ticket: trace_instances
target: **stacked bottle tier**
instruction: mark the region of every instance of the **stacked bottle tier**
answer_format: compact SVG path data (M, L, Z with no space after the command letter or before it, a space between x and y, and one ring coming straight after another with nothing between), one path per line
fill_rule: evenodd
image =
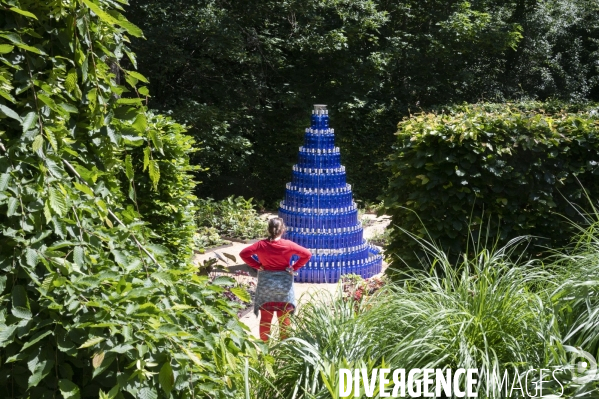
M350 230L340 232L328 233L318 233L314 231L305 231L301 232L289 231L286 232L286 238L304 247L314 249L324 248L329 249L339 249L358 246L364 243L363 236L363 230L361 226L358 226Z
M329 263L325 261L319 261L314 264L311 262L305 266L298 270L298 274L295 278L295 282L308 283L334 283L338 282L342 275L351 274L357 274L364 278L368 278L381 272L382 268L382 256L377 254L372 255L359 261Z
M358 225L358 210L354 203L351 206L342 208L317 209L289 207L283 202L280 204L279 215L290 229L300 228L311 229L332 229L347 228Z
M327 149L329 150L321 149L300 147L298 158L298 167L302 168L329 169L337 168L341 166L340 161L341 163L339 148Z
M346 187L346 175L344 167L334 168L301 168L294 165L292 173L292 185L302 188L341 188Z
M288 184L286 189L285 200L285 205L300 208L331 208L336 209L353 206L351 186L346 184L344 188L324 188L316 189L299 187Z
M307 148L334 149L334 134L332 129L320 130L311 129L307 129L304 138L304 147Z

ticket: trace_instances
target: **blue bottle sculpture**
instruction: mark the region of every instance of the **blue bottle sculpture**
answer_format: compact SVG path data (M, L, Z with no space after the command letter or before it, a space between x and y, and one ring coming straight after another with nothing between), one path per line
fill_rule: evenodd
M340 149L334 146L334 129L329 128L329 116L325 105L315 105L311 120L311 127L306 129L303 146L299 148L298 163L293 166L292 181L286 185L285 199L280 204L279 217L283 218L288 228L284 237L310 249L313 255L308 264L299 270L295 282L324 283L336 283L344 274L359 274L365 279L381 272L382 258L377 248L367 243L363 237L363 229L358 217L357 207L352 197L351 185L346 183L345 167L340 164Z

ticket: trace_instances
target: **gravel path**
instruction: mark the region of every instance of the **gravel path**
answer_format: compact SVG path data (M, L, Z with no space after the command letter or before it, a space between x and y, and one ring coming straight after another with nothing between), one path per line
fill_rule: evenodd
M312 295L317 295L321 292L327 291L334 294L338 288L338 283L330 284L295 283L295 291L299 306L309 300ZM362 218L364 229L364 238L368 239L383 231L389 223L390 219L388 216L375 217L377 215L365 214ZM225 253L235 256L238 260L238 264L242 264L239 255L240 251L248 245L244 243L234 243L231 246L210 251L204 254L197 254L193 261L197 263L215 257L214 251L220 254ZM253 312L250 312L242 317L241 321L248 326L255 337L259 337L259 319L255 316ZM264 214L268 218L274 216L274 214ZM383 271L387 265L383 263Z

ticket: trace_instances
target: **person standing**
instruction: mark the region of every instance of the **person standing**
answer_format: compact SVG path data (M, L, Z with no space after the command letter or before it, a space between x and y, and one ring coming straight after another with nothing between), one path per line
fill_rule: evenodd
M260 337L263 341L267 341L270 335L272 319L278 313L281 339L285 339L287 335L287 329L290 324L290 316L295 310L296 305L293 282L295 272L306 264L312 258L309 250L289 240L281 238L286 229L283 219L277 217L269 219L268 226L268 238L257 242L247 247L240 252L240 256L246 264L258 271L258 280L254 302L254 312L257 317L260 310Z

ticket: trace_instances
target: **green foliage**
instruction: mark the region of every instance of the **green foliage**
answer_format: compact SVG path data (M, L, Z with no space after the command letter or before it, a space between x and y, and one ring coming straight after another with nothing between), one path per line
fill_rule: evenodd
M233 194L265 200L269 206L280 200L306 126L312 103L328 103L349 179L358 198L373 200L383 191L388 174L375 165L390 153L397 121L411 112L443 104L527 98L599 99L597 38L599 33L596 3L586 0L481 1L445 0L422 1L316 0L253 0L230 2L171 0L140 0L133 3L130 18L143 28L148 40L133 40L132 45L140 58L140 70L150 78L152 91L151 106L169 112L190 126L190 132L205 148L201 158L193 161L211 166L201 177L205 184L198 187L198 195L220 199Z
M266 236L266 221L258 215L252 203L252 198L246 200L242 197L235 197L231 196L218 202L210 198L206 199L200 199L196 202L197 206L196 221L199 228L206 227L215 228L221 235L233 238L252 239L258 238Z
M272 361L252 374L253 386L259 398L267 391L273 398L336 398L340 368L366 368L370 371L373 367L402 368L407 370L431 368L474 368L494 371L502 376L505 369L510 371L510 384L516 368L522 376L526 370L543 368L563 371L556 374L563 386L544 384L543 393L566 397L592 396L597 394L599 386L595 376L589 370L584 378L571 366L582 359L572 351L575 347L595 355L597 351L597 300L599 295L597 277L597 257L599 250L596 225L580 234L578 245L566 254L559 254L547 260L548 266L537 261L513 262L513 254L519 251L523 240L513 240L508 246L492 251L483 248L472 257L463 256L454 264L440 248L423 240L418 241L428 255L427 271L411 270L402 282L388 285L381 293L360 304L351 300L345 301L341 295L313 300L299 308L290 339L277 343L271 350ZM494 398L499 396L487 390L486 377L481 377L476 388L479 397ZM527 380L519 380L532 393L539 377L531 375Z
M133 118L132 126L126 122L120 121L115 128L121 131L129 131L137 126L148 134L149 140L145 143L133 137L132 146L127 150L129 158L125 159L125 174L121 174L122 188L136 205L135 210L145 216L145 220L155 235L155 240L166 247L179 259L186 259L192 251L194 234L196 229L194 217L196 197L192 194L195 186L191 173L199 168L190 165L189 158L196 151L193 147L194 142L192 138L184 134L184 128L167 117L146 112L145 116ZM149 144L153 145L155 149L153 152Z
M575 204L584 198L583 186L594 199L599 193L597 182L599 156L598 125L593 111L570 112L566 109L547 112L541 103L522 104L461 106L442 114L419 114L400 122L396 150L384 163L392 175L385 197L385 213L392 216L393 229L388 254L394 256L393 265L399 269L405 261L415 266L424 253L410 235L432 240L454 256L467 252L473 245L503 245L517 235L532 235L534 244L556 248L567 244L576 230L562 215L582 223ZM532 246L535 254L543 249Z
M236 318L236 307L223 298L224 289L196 275L197 269L190 264L194 199L188 157L192 142L173 120L147 112L140 94L147 93L147 79L137 72L122 69L118 62L125 54L134 63L126 35L140 36L142 31L124 18L119 2L83 0L71 2L3 1L0 24L0 229L0 388L6 398L52 398L60 392L64 398L148 398L233 397L242 382L241 366L246 355L256 352ZM117 75L121 75L127 83L121 86Z
M560 315L560 331L567 344L584 350L592 354L595 358L599 358L599 314L596 310L599 305L599 281L597 277L599 270L599 242L597 213L596 212L589 228L581 230L575 242L568 250L561 253L555 258L551 264L552 269L556 270L560 277L559 285L552 294L552 298Z
M224 244L227 241L222 240L217 229L213 227L199 227L197 231L194 235L193 244L194 242L194 249L198 250L201 252L207 248L214 247Z
M252 374L253 387L256 397L289 398L338 398L338 389L333 390L327 387L327 382L330 387L338 385L339 378L336 373L339 368L368 368L383 367L384 363L376 363L370 359L379 359L382 355L381 349L385 347L379 341L376 330L369 327L361 316L368 306L365 302L356 302L351 298L345 300L339 292L334 294L314 296L298 309L298 314L292 318L292 338L279 342L270 353L271 363L265 361L256 372Z

